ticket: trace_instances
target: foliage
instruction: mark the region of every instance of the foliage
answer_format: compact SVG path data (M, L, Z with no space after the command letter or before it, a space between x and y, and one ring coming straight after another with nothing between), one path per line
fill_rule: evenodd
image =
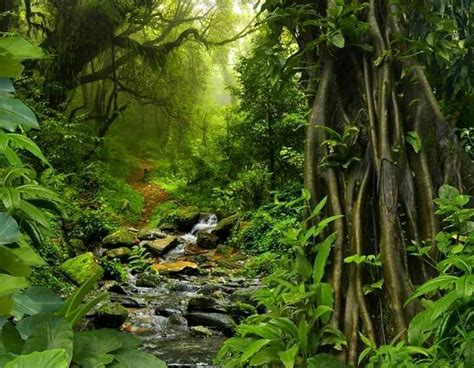
M104 256L101 260L101 265L104 270L104 275L106 279L116 280L120 282L124 282L128 280L128 273L126 269L122 263L117 259L110 259Z
M250 277L256 277L267 276L275 271L279 263L280 257L277 253L269 251L255 256L250 257L246 262L244 267L241 272L241 274Z
M153 264L153 260L150 255L149 251L145 247L137 246L133 246L131 252L128 257L129 261L128 265L132 273L142 273L151 270L151 265Z
M333 357L319 354L326 347L341 349L345 342L343 334L329 324L333 303L333 294L331 286L323 280L327 259L337 234L331 234L321 242L317 241L336 217L323 220L314 226L308 227L303 223L289 231L285 240L292 250L287 260L283 262L281 267L265 280L266 287L257 293L255 298L267 308L264 314L251 316L237 328L238 336L227 340L217 356L217 362L223 362L230 367L269 365L280 365L286 367L305 366L313 361L323 364L338 364ZM327 201L323 200L312 213L312 217L317 217ZM339 362L340 367L345 365Z

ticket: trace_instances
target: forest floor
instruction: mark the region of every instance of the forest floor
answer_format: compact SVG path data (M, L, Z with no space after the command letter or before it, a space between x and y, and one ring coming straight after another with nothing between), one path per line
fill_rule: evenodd
M139 164L137 169L133 171L128 180L130 187L144 197L144 201L143 212L138 223L133 225L139 228L144 226L148 223L152 216L154 208L159 204L168 200L168 195L159 185L147 182L147 177L156 170L154 163L144 159L140 159Z

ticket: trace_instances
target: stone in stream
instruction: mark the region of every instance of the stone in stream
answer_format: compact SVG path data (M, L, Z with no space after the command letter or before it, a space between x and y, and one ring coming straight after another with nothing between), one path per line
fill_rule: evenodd
M144 308L147 304L142 300L137 299L130 296L114 294L111 294L109 298L110 298L111 301L116 302L127 308Z
M130 247L136 244L137 240L133 234L126 228L121 228L115 232L105 237L102 242L102 247L110 249L122 247Z
M174 327L177 326L186 328L188 326L188 322L186 318L179 314L172 314L168 319L167 324Z
M140 240L151 240L162 239L167 237L166 233L160 229L156 228L151 228L153 229L142 229L138 232L137 237Z
M187 309L188 313L197 312L208 312L225 313L226 309L224 305L220 302L208 296L199 295L194 297L189 300Z
M205 232L198 232L197 236L197 240L196 242L199 247L206 249L216 249L219 244L220 240L218 236L212 232L211 233Z
M217 235L218 238L222 241L224 241L230 236L232 229L238 221L239 217L237 214L236 215L230 216L219 221L215 227L212 231L213 234Z
M161 279L159 275L155 272L151 271L153 272L145 272L138 275L136 281L136 286L141 287L155 288L161 284Z
M163 308L159 307L155 309L155 315L166 317L169 317L173 315L182 313L182 311L178 309L170 308Z
M174 213L174 218L173 222L177 227L178 230L184 231L188 231L199 221L201 214L198 208L191 206L186 207L182 207L177 209Z
M220 313L206 313L196 312L194 313L189 313L185 314L185 318L187 319L189 326L203 326L211 328L221 332L225 335L229 337L233 335L236 324L232 317L228 315Z
M147 248L151 253L157 256L161 256L165 254L170 251L177 246L178 242L178 238L175 236L166 236L165 238L154 240L144 241L140 242L140 245Z
M118 303L106 303L98 308L96 312L93 317L93 323L96 328L111 328L115 329L120 327L124 324L127 319L129 314L127 309Z
M106 256L109 258L117 258L121 260L126 260L131 252L131 249L127 247L118 247L120 248L110 249L106 252Z
M189 331L190 334L195 337L210 337L213 335L212 331L207 328L203 326L192 326Z
M199 273L198 266L197 264L192 262L186 261L178 261L176 262L166 263L152 264L152 268L160 273L175 274L183 274L190 275Z
M103 271L102 267L97 263L93 253L88 252L75 257L70 259L61 264L59 268L63 273L77 285L81 285L90 278L97 274L97 272Z

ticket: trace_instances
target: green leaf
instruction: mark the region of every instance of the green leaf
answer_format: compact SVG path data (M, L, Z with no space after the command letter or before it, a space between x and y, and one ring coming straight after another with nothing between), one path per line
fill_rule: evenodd
M33 368L37 367L46 368L68 368L69 365L65 357L65 351L62 349L55 349L42 352L34 352L30 354L26 355L21 355L12 360L5 364L4 368Z
M345 46L345 41L344 37L340 31L336 31L336 32L328 36L328 39L331 44L339 48L344 48Z
M21 62L28 59L38 59L44 57L44 53L41 48L33 45L20 36L11 36L9 37L0 38L0 76L5 77L17 77L22 73L23 69Z
M49 289L45 287L41 287L33 286L21 293L15 293L12 298L14 302L14 311L19 314L24 315L33 315L43 313L54 313L61 309L64 303L63 300L56 295Z
M311 276L312 272L312 268L311 264L307 258L303 255L299 253L296 253L296 257L295 264L297 270L303 279L308 280Z
M17 223L11 215L7 213L1 212L0 215L0 244L8 244L13 243L19 240L20 236L19 228Z
M297 356L299 349L298 344L294 344L291 348L285 351L281 352L278 353L279 357L285 368L293 368L295 364Z
M56 318L50 315L45 315L44 319L38 323L34 332L27 339L23 347L22 354L27 354L36 351L44 351L54 349L63 349L65 359L69 365L72 359L73 341L74 333L70 324L65 319Z
M32 270L32 266L40 266L46 264L43 260L31 247L27 246L22 246L15 248L10 248L4 245L0 245L0 269L7 272L13 276L29 276Z
M332 355L324 353L320 354L318 354L309 358L307 362L307 367L310 368L347 368L350 366L348 366L344 363L338 360Z
M9 96L1 95L0 93L0 127L12 132L16 130L18 126L22 126L24 129L28 130L32 128L38 128L39 126L35 115L24 103L17 99Z
M412 147L415 152L415 153L419 153L421 150L422 146L421 139L416 131L411 131L407 133L406 138L407 143L409 143Z
M458 277L449 275L442 275L428 281L421 286L416 289L412 296L406 301L405 305L422 295L443 289L449 288L450 286L458 280Z
M23 348L24 342L19 333L11 322L7 322L3 327L1 332L1 341L5 350L9 353L20 354Z
M318 247L318 251L315 260L313 268L313 283L320 283L324 275L326 263L329 256L331 247L336 239L336 235L337 234L333 233L326 238Z
M241 363L244 364L266 345L272 341L268 339L260 339L251 343L247 348L242 355L240 359Z

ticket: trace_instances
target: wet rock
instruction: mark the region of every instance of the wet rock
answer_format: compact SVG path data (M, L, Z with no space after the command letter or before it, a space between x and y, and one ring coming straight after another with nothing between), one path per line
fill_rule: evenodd
M102 268L96 261L95 257L91 252L87 252L76 257L70 259L66 261L59 267L61 271L77 285L82 285L86 281L93 276L98 272L103 272Z
M219 290L221 288L217 285L207 284L205 285L204 285L200 288L199 293L205 295L210 295Z
M211 233L205 232L198 232L197 239L197 245L202 248L207 249L215 249L218 245L220 241L219 237L215 234L212 231Z
M175 236L167 236L164 238L155 240L143 241L139 244L144 247L145 247L153 254L157 256L161 256L165 254L177 246L178 242L178 238Z
M220 268L213 268L210 273L213 276L221 277L223 276L227 276L229 272L230 271Z
M127 295L127 293L125 289L121 286L115 283L116 284L111 285L107 290L109 293L113 293L121 295Z
M182 313L182 311L178 309L170 308L163 308L159 307L155 309L155 315L166 317L169 317L173 315Z
M228 313L235 318L239 322L248 317L257 313L257 312L256 308L252 305L245 303L239 302L237 302L225 307L227 313Z
M212 331L207 328L203 326L192 326L190 329L189 333L193 336L196 337L209 337L213 335Z
M197 264L192 262L186 261L176 261L178 262L156 264L152 265L153 269L161 273L168 274L182 274L189 275L196 274L199 272Z
M129 313L125 307L118 303L108 303L99 307L97 311L93 317L93 323L96 328L117 328L121 327L128 317Z
M165 224L161 224L158 229L164 232L174 232L178 230L178 226L174 224L166 223Z
M199 210L197 207L190 206L186 207L182 207L176 210L174 214L174 223L177 227L177 229L183 231L187 231L191 229L199 220L201 215Z
M139 274L137 277L136 282L136 286L140 287L144 287L153 288L159 286L161 282L161 279L159 275L155 272L144 272L146 273Z
M152 228L154 229L143 229L138 232L137 237L140 240L152 240L161 239L167 237L167 234L163 231L162 230L157 228Z
M186 318L183 315L179 314L172 314L168 319L167 324L173 326L177 326L186 327L188 326L188 322Z
M203 326L211 328L221 332L225 335L230 337L234 334L235 324L234 320L229 315L218 313L199 313L187 313L185 316L190 326Z
M111 249L106 252L106 256L109 258L116 258L122 260L126 260L131 252L131 249L127 247L118 247L120 248Z
M103 247L110 249L122 247L131 247L137 243L137 240L133 234L126 228L122 228L104 238L102 242Z
M115 294L111 294L110 297L110 301L118 303L127 308L137 308L135 309L143 308L147 305L146 304L143 300L141 300L128 296Z
M220 240L225 241L230 236L232 229L238 221L239 217L237 214L236 215L230 216L219 221L216 226L213 230L212 233L216 235Z
M208 312L225 313L226 310L222 303L208 296L196 296L190 299L188 303L188 309L187 309L189 313L196 312Z

